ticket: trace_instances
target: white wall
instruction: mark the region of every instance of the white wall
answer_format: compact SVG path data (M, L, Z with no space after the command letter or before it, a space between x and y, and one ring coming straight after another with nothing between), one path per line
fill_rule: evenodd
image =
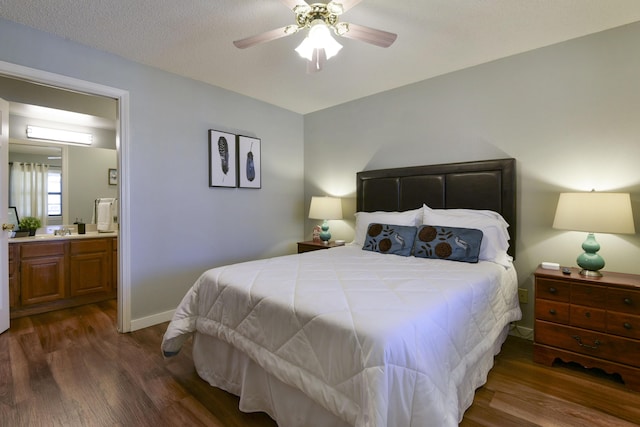
M371 169L511 157L517 159L518 181L518 237L516 266L521 287L527 288L532 301L532 273L541 261L553 261L573 266L586 234L551 229L558 193L565 191L609 190L631 192L636 228L640 232L640 55L637 45L640 38L640 22L627 26L511 57L417 83L305 116L305 210L312 195L329 194L350 197L344 210L349 221L331 221L334 238L352 239L356 171ZM608 270L640 274L640 235L597 235ZM523 305L525 326L532 326L533 303ZM306 220L305 235L309 238L314 221Z
M130 161L131 274L131 318L135 320L174 309L199 274L207 268L231 262L292 253L303 232L303 119L300 115L215 87L167 73L0 19L0 60L88 81L128 91L130 98ZM262 172L262 190L208 188L207 130L211 128L261 138Z

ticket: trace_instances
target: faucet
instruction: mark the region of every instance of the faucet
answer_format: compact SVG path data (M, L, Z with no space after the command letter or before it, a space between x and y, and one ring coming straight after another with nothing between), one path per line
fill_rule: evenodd
M54 230L54 235L56 236L60 236L71 235L71 229L67 227L63 227L63 228Z

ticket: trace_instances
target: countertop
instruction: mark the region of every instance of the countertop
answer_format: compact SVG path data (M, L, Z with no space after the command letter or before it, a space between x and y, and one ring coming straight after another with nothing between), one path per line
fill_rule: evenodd
M92 231L85 234L79 234L75 233L70 235L58 236L51 234L43 234L32 236L13 238L8 239L9 243L19 243L42 242L56 241L73 240L81 239L102 238L107 238L118 237L118 231L106 232L102 232Z

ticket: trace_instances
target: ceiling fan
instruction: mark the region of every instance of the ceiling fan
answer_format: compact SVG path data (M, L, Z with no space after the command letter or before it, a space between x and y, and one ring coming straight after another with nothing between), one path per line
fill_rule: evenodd
M339 21L339 16L359 3L362 0L338 0L325 3L308 3L302 0L280 0L295 12L295 24L290 25L232 42L236 47L242 49L294 34L303 29L308 29L308 35L296 49L300 56L307 59L307 71L312 72L320 71L325 61L338 53L342 46L331 35L331 30L338 36L359 40L384 48L391 46L397 38L396 34L360 25Z

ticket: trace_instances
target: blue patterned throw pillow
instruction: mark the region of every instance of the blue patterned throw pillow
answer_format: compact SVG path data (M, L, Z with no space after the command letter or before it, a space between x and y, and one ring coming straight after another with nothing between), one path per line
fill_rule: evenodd
M464 228L424 225L419 227L416 234L414 250L414 256L423 258L442 259L473 263L477 263L483 234L481 230Z
M410 256L416 234L416 227L412 226L407 226L388 224L371 223L368 227L365 241L362 249L365 250L387 254L394 254L404 256Z

